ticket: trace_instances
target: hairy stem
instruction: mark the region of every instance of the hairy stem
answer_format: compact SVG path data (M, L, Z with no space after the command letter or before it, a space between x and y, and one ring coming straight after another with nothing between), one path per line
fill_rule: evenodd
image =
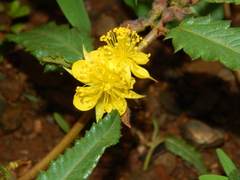
M151 44L151 42L160 36L165 36L168 31L169 30L164 27L163 26L161 19L156 26L156 27L153 28L147 35L144 39L146 43L142 43L142 46L139 47L138 50L141 51L145 48L150 44Z
M71 129L64 137L48 154L38 163L29 171L18 179L19 180L30 180L36 177L39 172L39 171L43 170L49 165L52 160L56 159L58 155L64 151L67 146L71 143L83 128L91 117L93 113L91 110L89 111L83 113L83 114L80 118Z

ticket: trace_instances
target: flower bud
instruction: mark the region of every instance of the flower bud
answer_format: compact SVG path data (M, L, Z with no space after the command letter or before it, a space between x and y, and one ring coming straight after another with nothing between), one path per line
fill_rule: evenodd
M155 0L152 6L153 6L152 9L152 10L149 15L149 18L150 22L154 22L163 12L165 9L167 5L167 0Z
M120 27L125 27L131 30L132 31L138 31L136 32L142 31L148 26L150 25L149 21L143 18L140 18L136 20L131 20L125 21L122 25L121 23Z
M180 22L184 19L183 18L184 15L182 11L179 7L175 6L172 6L168 8L163 12L162 18L162 22L165 24L171 21L176 20Z

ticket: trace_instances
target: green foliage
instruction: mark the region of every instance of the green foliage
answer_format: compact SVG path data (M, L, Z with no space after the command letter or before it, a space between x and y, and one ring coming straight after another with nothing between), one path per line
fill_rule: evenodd
M240 180L240 169L236 169L232 171L231 171L229 176L229 180Z
M209 174L210 175L201 175L199 178L199 180L228 180L228 178L224 176L217 175L213 175Z
M87 131L84 137L76 141L74 147L67 149L64 155L59 155L56 161L51 163L49 169L45 172L41 172L37 180L54 180L52 179L61 180L80 180L87 179L93 169L96 165L101 156L104 152L105 148L117 143L121 135L120 133L121 125L121 119L119 114L117 110L113 110L112 112L108 114L105 118L101 120L96 124L94 123L89 131Z
M23 96L27 99L33 102L38 102L41 100L35 96L29 94L23 93Z
M236 168L232 161L225 153L225 152L220 149L217 149L216 151L222 165L225 172L229 178L225 176L215 175L202 175L198 178L201 180L240 180L240 169L236 169Z
M21 32L26 26L26 25L22 23L18 23L13 25L10 27L11 32L15 33L16 34Z
M142 2L140 1L136 2L136 0L124 0L125 3L132 8L138 17L142 17L146 18L148 17L148 13L150 12L152 5L153 0L146 1Z
M8 170L7 170L5 166L0 165L0 180L9 179L10 178L10 174Z
M64 132L67 133L70 131L70 127L68 123L66 121L59 113L55 112L54 112L53 116L54 114L54 119L55 119L57 123Z
M239 3L240 5L240 0L200 0L203 1L211 3L234 3L238 5Z
M72 63L78 60L83 58L82 48L83 44L88 51L91 51L93 48L92 44L92 40L89 36L89 34L85 32L81 32L75 28L70 29L68 25L64 25L58 26L53 22L48 24L19 34L8 34L7 37L8 39L17 43L21 45L26 48L26 50L31 52L38 60L42 60L46 56L50 56L54 57L59 52L67 61Z
M13 1L10 5L10 10L8 12L9 16L11 16L13 18L17 18L25 16L29 14L30 10L31 9L27 6L20 6L20 2L17 0Z
M212 19L216 19L220 20L224 19L224 11L223 4L219 3L214 3L200 2L195 6L193 6L189 8L193 13L194 11L194 15L195 17L211 15Z
M235 169L236 169L236 167L232 161L225 153L225 152L220 149L217 149L216 151L218 155L219 158L224 170L226 175L229 176L230 172Z
M218 60L226 66L232 69L240 69L240 28L229 28L231 22L220 20L213 20L209 17L200 17L198 18L192 18L185 20L181 23L179 27L171 29L167 34L165 39L172 38L174 47L175 47L175 51L178 51L183 48L183 49L192 59L196 59L201 57L203 60L208 61Z
M167 136L163 139L165 139L164 143L166 148L173 153L181 157L190 163L203 174L206 173L207 168L206 167L201 157L202 156L201 153L197 152L193 146L188 145L185 141L180 139L176 137L171 136Z
M68 1L64 0L57 0L58 3L64 14L73 27L77 27L79 30L89 32L90 34L91 29L91 25L85 8L82 0L72 0Z

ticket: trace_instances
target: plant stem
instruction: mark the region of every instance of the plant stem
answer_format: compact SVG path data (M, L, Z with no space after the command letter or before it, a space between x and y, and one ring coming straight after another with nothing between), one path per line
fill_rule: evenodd
M148 151L147 155L144 161L143 168L143 169L145 172L148 168L152 155L155 148L153 145L151 145L149 150Z
M147 45L151 44L151 42L160 36L165 36L168 31L169 30L164 27L163 28L163 24L161 20L160 20L156 26L157 27L155 27L147 34L148 35L144 37L144 39L146 43L147 44L143 43L142 46L139 47L138 50L141 51L145 48L147 47Z
M158 133L159 129L157 121L155 119L151 119L151 120L153 124L153 132L152 136L151 141L149 144L149 149L146 157L144 161L143 168L143 169L145 172L148 168L152 155L155 149L159 144L163 142L163 139L161 138L159 138Z
M39 172L40 171L45 169L49 164L52 160L56 159L58 155L64 151L66 147L70 144L83 128L91 117L93 113L91 109L90 111L84 112L80 118L71 129L64 137L48 154L38 163L30 170L25 174L18 179L19 180L30 180L36 177Z

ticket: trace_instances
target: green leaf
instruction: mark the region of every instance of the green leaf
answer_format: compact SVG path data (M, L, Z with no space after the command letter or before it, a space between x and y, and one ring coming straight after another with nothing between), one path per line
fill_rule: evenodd
M80 180L87 179L93 169L96 165L101 156L104 152L105 148L117 143L121 135L120 133L121 125L121 119L119 114L117 110L113 110L112 112L108 114L105 118L101 120L96 124L94 123L89 131L87 131L84 137L76 141L74 147L67 149L64 155L59 155L56 161L51 163L49 169L45 172L41 172L37 180Z
M22 6L16 10L12 15L13 18L17 18L25 16L29 14L30 10L31 9L27 6Z
M201 153L197 152L193 146L188 145L185 141L180 139L176 137L170 136L166 136L165 139L164 143L166 148L173 153L181 157L190 163L203 174L206 173L207 168L206 167L201 157L202 156Z
M73 27L77 27L79 30L89 32L89 34L91 30L91 26L89 18L85 8L84 4L82 0L57 0L58 3L61 9L66 17Z
M240 169L236 169L232 171L231 171L229 176L229 180L240 180Z
M13 25L10 27L11 32L15 33L16 34L21 32L26 26L26 25L22 23L18 23Z
M125 3L133 9L138 17L142 17L147 18L150 11L151 11L152 5L153 0L146 1L142 2L137 2L136 4L136 0L124 0Z
M23 96L27 99L33 102L37 102L36 103L40 102L40 99L35 96L34 96L30 94L23 93Z
M66 121L59 113L55 112L54 112L53 116L54 114L54 119L55 119L57 123L60 127L65 133L68 133L70 129L70 127L68 123Z
M211 174L207 175L201 175L199 178L199 180L228 180L228 177L218 175L214 175Z
M64 69L63 68L61 65L56 65L46 64L44 68L44 73L49 72L57 72L55 71L59 72L63 72Z
M8 13L11 17L15 12L20 6L20 5L19 1L16 0L10 3L10 8L9 6L10 9Z
M19 1L13 1L10 5L10 9L8 13L12 18L17 18L22 17L28 14L29 14L30 10L31 9L27 6L20 6L20 5Z
M238 5L239 3L240 5L240 0L200 0L202 1L212 3L234 3Z
M240 69L240 28L229 28L230 24L230 21L218 20L213 20L209 17L201 17L197 18L192 18L185 20L181 23L179 27L171 29L167 35L165 39L173 38L173 43L176 52L183 48L186 53L189 54L192 59L196 59L201 57L203 60L208 61L218 60L226 66L232 69Z
M30 51L38 60L42 60L43 56L55 56L57 52L61 54L65 59L73 63L78 60L83 58L82 47L83 43L88 52L93 49L93 42L88 33L79 31L75 28L70 29L68 25L64 25L58 26L53 22L48 24L16 35L14 34L8 34L7 37L8 39L17 43L25 47L27 51Z
M212 19L216 19L220 20L224 19L224 11L223 4L217 3L211 3L203 2L204 1L200 2L195 6L192 6L188 8L193 12L194 12L194 16L196 17L197 15L197 17L202 16L206 16L210 14L210 17L211 15ZM186 19L185 17L187 16L184 16L184 19Z
M220 161L227 176L229 176L230 172L235 169L236 169L236 167L232 161L227 155L224 151L218 148L216 151L218 155Z

